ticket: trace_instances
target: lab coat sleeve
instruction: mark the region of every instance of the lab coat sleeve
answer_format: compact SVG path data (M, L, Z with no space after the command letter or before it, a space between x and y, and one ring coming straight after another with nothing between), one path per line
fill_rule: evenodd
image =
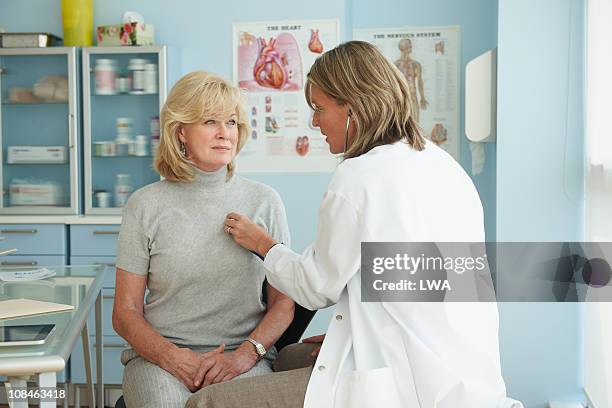
M269 283L304 307L311 310L319 309L337 303L348 281L359 271L360 265L361 237L363 236L362 219L354 206L344 196L328 190L320 207L316 240L300 256L285 245L276 245L268 253L264 262Z

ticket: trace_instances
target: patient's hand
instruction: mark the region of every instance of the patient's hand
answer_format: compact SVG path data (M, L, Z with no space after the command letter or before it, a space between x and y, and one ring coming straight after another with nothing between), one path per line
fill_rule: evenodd
M321 335L314 336L304 339L303 338L303 343L321 343L322 344L317 347L315 348L311 354L313 357L317 357L319 353L323 342L325 337L325 333Z
M240 348L232 352L214 353L207 353L203 356L202 361L195 377L194 382L196 386L201 384L201 388L209 385L231 380L235 377L248 371L256 364L257 360L256 354L247 352Z
M193 351L188 348L178 348L172 354L168 356L163 368L181 381L190 391L194 392L200 388L194 381L205 355ZM209 353L205 353L208 355L213 355L223 353L224 345L222 344L221 346Z

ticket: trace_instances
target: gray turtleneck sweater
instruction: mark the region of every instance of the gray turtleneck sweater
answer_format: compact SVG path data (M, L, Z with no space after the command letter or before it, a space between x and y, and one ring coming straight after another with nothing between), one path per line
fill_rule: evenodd
M165 338L178 345L205 350L214 348L223 342L229 350L239 346L260 322L266 310L261 297L265 273L262 262L253 254L237 245L224 230L224 218L230 211L242 213L267 230L275 240L289 244L289 235L285 211L280 197L272 188L236 175L226 182L227 171L224 167L216 172L204 172L197 169L195 180L191 182L172 182L165 180L148 185L133 193L124 209L118 243L117 267L138 275L147 275L147 294L144 309L144 318Z

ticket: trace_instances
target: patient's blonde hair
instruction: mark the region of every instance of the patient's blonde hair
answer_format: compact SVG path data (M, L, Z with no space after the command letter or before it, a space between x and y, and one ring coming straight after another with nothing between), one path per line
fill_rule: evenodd
M412 117L411 112L409 85L400 71L372 44L360 41L350 41L330 50L318 57L307 76L306 97L308 103L312 108L310 84L315 85L341 105L348 103L352 112L352 118L356 127L356 133L348 149L344 154L345 158L357 157L378 146L404 140L416 150L424 150L425 140L422 131Z
M223 120L233 114L237 115L238 134L239 135L235 153L238 154L248 139L249 128L244 108L243 96L240 90L221 77L202 71L196 71L185 75L174 85L167 98L161 111L160 120L161 136L154 163L155 168L161 176L172 181L192 181L195 174L193 163L181 153L181 145L178 134L181 125L202 122L209 119L219 119ZM234 160L227 165L228 179L232 175L235 167Z

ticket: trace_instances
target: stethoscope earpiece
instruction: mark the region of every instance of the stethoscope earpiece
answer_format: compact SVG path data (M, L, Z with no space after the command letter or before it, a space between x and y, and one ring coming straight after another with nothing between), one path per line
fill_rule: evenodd
M350 108L349 109L347 113L347 118L345 130L345 135L344 152L346 152L348 148L348 134L352 112Z

